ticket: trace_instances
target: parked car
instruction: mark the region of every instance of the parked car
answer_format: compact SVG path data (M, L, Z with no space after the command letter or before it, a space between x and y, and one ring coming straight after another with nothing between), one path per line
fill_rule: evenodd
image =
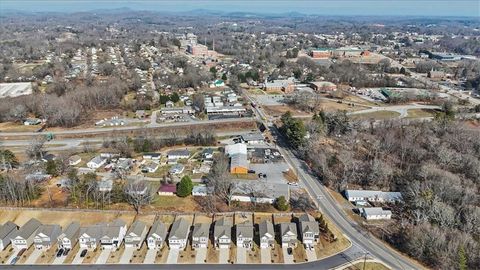
M23 248L25 249L21 249L17 255L17 257L21 257L25 252L27 249Z
M81 252L80 256L81 258L85 257L87 253L87 249L85 249Z
M62 256L62 255L64 251L64 249L62 248L60 249L59 249L56 255L56 257L58 257Z
M292 255L293 251L292 248L287 248L287 253L290 255Z
M15 258L14 257L10 263L11 265L15 265L19 258L17 255Z
M67 256L70 250L71 249L66 248L63 252L63 256Z

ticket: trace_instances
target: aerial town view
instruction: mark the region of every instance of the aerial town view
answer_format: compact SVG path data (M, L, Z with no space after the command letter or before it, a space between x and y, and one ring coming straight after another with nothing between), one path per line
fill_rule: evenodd
M441 0L310 1L162 0L136 1L52 0L24 1L0 0L0 269L56 270L61 269L281 269L394 270L426 269L455 270L480 269L480 2L476 0L447 1Z

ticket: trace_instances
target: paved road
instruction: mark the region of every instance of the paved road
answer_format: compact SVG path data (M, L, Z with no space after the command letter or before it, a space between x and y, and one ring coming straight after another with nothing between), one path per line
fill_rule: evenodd
M404 118L408 116L408 110L413 109L441 109L441 107L433 105L410 104L409 104L407 105L400 105L384 107L372 107L369 109L358 111L350 112L346 114L351 115L356 115L360 114L376 112L381 111L389 111L396 112L400 113L399 118Z

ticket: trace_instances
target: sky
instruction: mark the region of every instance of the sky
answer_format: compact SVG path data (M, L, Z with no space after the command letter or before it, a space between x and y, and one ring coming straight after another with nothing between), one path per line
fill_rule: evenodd
M179 12L186 12L198 9L205 9L215 11L269 13L282 13L295 12L318 15L333 15L352 16L356 15L375 16L433 16L480 17L480 0L352 0L257 0L182 0L178 1L166 0L138 0L129 1L123 0L111 1L99 0L95 1L89 0L0 0L0 14L3 10L12 9L26 11L35 11L42 12L46 11L65 12L90 11L97 9L105 9L128 8L136 10Z

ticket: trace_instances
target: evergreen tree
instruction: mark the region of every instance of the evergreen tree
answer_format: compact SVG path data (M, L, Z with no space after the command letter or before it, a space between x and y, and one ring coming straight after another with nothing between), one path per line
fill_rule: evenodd
M459 270L467 270L467 259L463 245L462 244L459 248L458 252L459 266Z
M281 211L285 211L288 210L289 206L284 196L280 196L280 197L276 199L276 201L275 205L277 209Z
M181 180L177 187L177 195L180 197L186 197L190 195L192 191L193 187L193 183L190 177L188 176L184 176Z

